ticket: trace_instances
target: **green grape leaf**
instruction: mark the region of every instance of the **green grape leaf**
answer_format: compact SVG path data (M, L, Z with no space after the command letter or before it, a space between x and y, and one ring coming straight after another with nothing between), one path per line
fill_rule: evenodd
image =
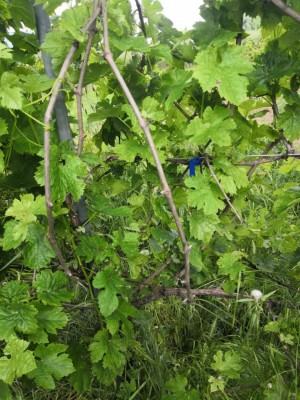
M11 60L13 57L12 53L12 49L11 49L4 43L0 43L0 59L6 59Z
M233 251L233 252L223 254L219 259L217 263L219 267L219 273L222 275L230 275L230 279L234 280L238 277L239 273L245 270L246 266L240 262L238 261L244 254L241 252L237 251Z
M29 335L30 340L35 343L48 343L48 334L57 334L57 330L62 328L66 326L68 322L68 318L62 307L55 307L47 305L42 304L34 301L34 305L38 312L36 316L38 327L37 331L34 333Z
M61 271L57 271L53 272L48 269L40 272L36 277L36 281L34 282L34 286L36 289L38 298L45 304L56 306L58 306L63 302L67 302L71 300L72 296L72 292L67 289L68 281L67 276Z
M249 182L247 175L247 168L241 168L243 167L236 168L236 166L232 164L229 160L222 156L218 156L220 157L216 157L213 161L213 165L215 169L215 171L219 170L223 172L229 177L233 179L234 183L235 188L240 188L248 186ZM223 177L224 180L224 174L220 175L218 173L218 176ZM232 185L233 184L231 181L230 185Z
M202 253L199 247L199 243L195 243L191 242L190 243L192 246L190 254L190 261L192 266L195 267L196 270L201 271L206 270L206 268L203 262L202 257Z
M294 105L286 105L284 112L279 115L278 122L278 128L282 128L284 131L285 137L292 142L300 138L300 109L298 105L292 104Z
M55 58L59 58L64 57L67 53L72 43L73 39L71 35L65 32L61 31L57 31L53 30L53 31L48 32L42 45L41 44L41 49L52 57Z
M293 335L289 334L280 333L279 338L281 342L288 344L292 346L295 344L294 339L296 338Z
M115 36L111 36L110 41L113 46L122 51L135 51L143 53L145 53L149 52L149 46L146 41L146 39L142 36L125 36L119 37Z
M0 297L1 301L4 300L8 302L17 302L28 301L30 298L29 291L29 287L26 283L19 281L14 280L16 281L11 281L4 284L0 288Z
M124 339L121 339L117 334L110 338L107 329L102 330L97 332L93 339L93 341L89 347L92 362L95 363L102 360L104 368L108 368L115 371L124 366L126 359L125 355L126 353L127 347Z
M4 250L18 247L23 241L28 241L29 243L25 251L25 264L33 268L43 266L43 264L53 258L54 254L46 238L42 226L37 222L37 215L46 215L45 198L39 195L35 200L33 194L24 194L26 195L21 195L20 200L16 199L13 202L12 206L7 209L6 216L14 217L17 221L9 221L4 225L5 230L3 240L3 246Z
M97 121L102 121L110 117L121 117L123 113L120 104L114 105L111 104L107 101L102 101L98 103L97 104L97 111L88 115L88 123L99 122Z
M147 260L147 256L140 254L139 249L139 237L138 233L134 232L126 232L122 241L120 244L122 250L125 254L127 258L129 266L130 271L130 275L132 279L137 279L140 273L141 269L138 265L144 264Z
M182 187L176 187L172 192L174 202L177 208L186 207L187 201L187 197L186 193L183 189Z
M95 259L95 264L100 264L106 259L108 254L107 249L108 243L102 238L98 234L93 234L90 236L81 236L80 241L76 248L76 254L84 259L88 263Z
M271 321L267 323L264 327L264 331L269 332L276 332L276 333L280 332L281 326L280 322L278 321Z
M30 268L36 269L43 268L49 265L51 259L55 257L55 254L47 238L44 230L42 226L38 223L33 223L28 226L28 239L27 237L28 242L24 250L24 264Z
M112 290L105 289L98 294L98 297L99 307L102 314L105 317L110 315L118 308L119 302L118 298L115 292L111 291Z
M242 167L237 168L234 166L233 165L230 171L230 174L234 181L235 185L238 189L246 187L249 185L249 180L247 174L247 168L240 168Z
M32 351L27 350L30 343L13 336L9 338L8 342L3 351L5 356L0 358L0 379L4 382L8 384L13 384L14 379L28 373L36 368L35 360Z
M200 175L202 176L191 177L187 178L185 182L187 187L191 188L187 193L188 205L192 207L196 207L199 211L202 209L205 215L214 215L220 210L224 208L224 202L218 198L221 194L220 190L211 180L209 176Z
M171 378L165 385L165 389L171 392L170 394L167 394L162 397L162 400L175 400L179 399L192 400L199 400L199 393L198 391L194 389L188 390L186 388L188 384L188 381L186 377L178 374L176 374L175 378Z
M117 309L110 315L106 317L107 328L112 336L118 331L120 322L123 324L122 329L127 338L133 331L133 324L129 321L128 317L132 317L136 316L136 309L131 306L128 302L121 298L119 300L119 305Z
M160 103L152 97L148 96L143 100L142 107L142 115L146 120L161 121L165 119L165 115L164 111L160 111L159 109L160 107Z
M121 242L121 248L122 250L126 255L128 259L135 259L139 254L139 244L140 246L139 238L139 234L136 232L125 232L124 236Z
M40 4L44 4L44 6L43 6L46 12L50 15L63 3L63 0L36 0L35 3L35 5Z
M136 156L141 156L143 159L147 153L147 149L146 146L135 139L131 138L123 140L122 141L122 142L115 147L114 151L116 155L118 155L121 160L124 160L128 162L128 163L132 163L135 159Z
M13 74L8 72L4 72L1 77L0 82L0 99L2 107L10 109L22 109L22 95L21 88L12 85L18 83L18 77Z
M222 174L218 174L218 177L223 188L225 192L230 194L232 195L237 193L237 189L233 178L234 177Z
M122 2L110 1L108 4L108 15L110 19L109 23L110 27L110 31L115 33L120 36L127 36L131 30L129 21L131 21L130 16L131 10L130 3L126 2Z
M140 125L132 108L129 104L123 104L122 107L122 111L128 115L128 119L129 119L132 125L132 131L136 133L137 135L141 136L143 135L143 131ZM131 138L130 136L129 138Z
M230 118L230 112L227 108L217 107L213 109L211 107L207 107L204 112L203 119L197 118L191 121L188 126L186 131L186 135L190 137L190 142L194 144L200 145L204 145L209 140L221 147L231 145L231 139L230 134L236 127L236 126L232 118Z
M0 137L8 134L8 127L6 121L2 118L0 118Z
M221 377L216 378L212 376L210 376L208 382L209 380L210 386L210 391L211 393L219 391L224 392L225 387L226 383Z
M65 351L68 347L62 344L51 343L47 346L42 344L38 345L34 352L36 359L37 368L29 373L28 376L29 378L34 379L37 385L45 389L55 389L55 383L54 379L60 380L62 378L69 375L74 372L74 368L72 362L68 356Z
M109 207L102 208L101 212L106 215L112 216L115 217L121 217L128 218L132 216L132 212L133 212L131 208L127 206L121 206L116 208L112 208L111 206Z
M30 0L12 0L11 2L11 6L9 10L12 18L13 18L14 22L19 24L23 23L26 27L34 29L35 27L35 21L33 8L32 4Z
M13 400L13 398L9 389L9 386L1 380L0 381L0 400Z
M105 268L103 271L98 272L93 282L93 286L98 289L102 289L98 295L99 308L102 314L106 317L110 315L117 309L119 304L119 300L117 294L122 293L125 283L123 279L113 270L109 268Z
M62 17L60 23L60 29L65 32L69 32L73 38L81 42L85 41L85 35L81 32L79 28L82 28L86 23L90 17L89 12L89 7L84 2L83 4L79 4L75 7L68 8L63 12Z
M151 57L155 57L162 58L168 62L170 64L174 63L173 62L173 60L170 47L166 45L157 43L159 44L157 44L151 45L149 55Z
M210 215L208 218L201 209L200 211L193 211L191 215L188 218L190 229L190 236L205 242L203 243L208 243L211 239L214 233L215 232L220 221L217 215Z
M248 79L244 74L246 74L252 71L252 67L245 54L245 50L240 46L226 45L220 48L210 47L199 52L195 59L196 66L194 72L194 76L200 83L204 91L210 90L217 85L220 95L233 104L238 105L244 101L247 93Z
M55 80L55 79L48 78L46 75L32 74L28 74L30 75L20 75L20 78L23 82L22 86L26 92L33 93L37 93L51 89L54 84Z
M15 218L16 220L21 221L28 223L33 222L37 220L37 215L46 215L45 196L38 195L35 200L33 194L25 194L20 196L20 200L14 199L12 206L8 208L5 214L6 216L10 216Z
M168 72L163 75L163 81L164 83L162 89L164 96L168 96L166 100L166 108L168 109L173 105L174 101L179 99L183 94L187 86L191 83L192 79L192 71L180 70L174 70Z
M215 362L211 363L211 367L216 371L222 375L223 375L229 378L239 378L240 376L239 371L240 371L242 367L241 362L241 358L239 354L233 351L227 351L224 356L223 351L219 350L218 350L214 357Z
M89 345L89 350L91 354L91 359L93 363L95 363L103 359L103 357L106 353L108 350L108 331L105 329L102 330L97 332L93 339L93 342Z
M2 244L4 250L9 250L15 248L17 248L21 243L27 239L27 236L29 224L23 222L19 222L14 220L12 221L8 221L4 226L4 234Z
M88 359L88 352L85 344L80 343L77 339L69 345L68 352L72 360L75 370L69 377L70 382L73 387L77 392L81 393L84 391L89 391L91 387L92 375L91 367L90 363Z
M78 201L83 194L85 186L84 180L79 178L85 177L87 171L86 166L80 158L69 149L69 143L63 143L59 146L51 145L51 164L50 168L51 176L51 188L52 200L64 201L68 193L72 194L74 200ZM44 185L44 162L42 162L36 173L35 178L38 184L42 186Z
M108 368L104 368L102 362L98 362L97 364L93 363L92 366L92 370L93 374L101 384L108 386L114 383L117 377L118 376L122 375L124 367L122 366L116 371L117 370L112 370Z
M8 304L2 300L0 303L0 340L7 340L15 331L20 332L27 334L34 333L37 329L38 325L37 324L36 317L37 311L34 306L28 304L16 303L12 303Z
M128 199L127 197L127 201L131 206L136 207L141 207L145 202L145 196L141 194L139 194L133 193Z

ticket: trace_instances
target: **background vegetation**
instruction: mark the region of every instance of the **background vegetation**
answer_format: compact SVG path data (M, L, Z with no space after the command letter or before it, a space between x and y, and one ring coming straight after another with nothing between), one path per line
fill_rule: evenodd
M54 13L62 0L0 0L0 171L1 208L0 365L0 399L258 399L299 399L299 290L300 264L299 233L300 188L299 184L300 82L300 1L292 0L288 7L279 0L268 2L229 0L206 0L199 10L203 19L187 32L179 32L163 14L159 0L144 0L132 8L128 0L112 0L99 2L90 0L79 1L58 16Z

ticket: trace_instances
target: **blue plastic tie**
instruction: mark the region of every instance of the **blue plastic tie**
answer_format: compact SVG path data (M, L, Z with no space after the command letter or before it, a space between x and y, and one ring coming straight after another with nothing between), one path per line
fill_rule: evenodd
M195 173L195 167L197 166L201 166L201 162L202 162L201 158L198 156L190 160L188 164L189 168L189 171L190 177L197 175Z

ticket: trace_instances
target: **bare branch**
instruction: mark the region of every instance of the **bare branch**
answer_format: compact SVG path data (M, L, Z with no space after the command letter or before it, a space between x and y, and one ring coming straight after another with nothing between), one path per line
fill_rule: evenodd
M95 0L94 6L94 10L92 15L91 17L85 26L81 29L82 33L87 33L91 28L95 22L99 15L101 11L101 6L99 5L99 1L97 1Z
M163 188L162 193L166 197L170 207L183 247L185 259L185 277L187 290L188 300L192 302L192 298L190 284L190 263L189 261L190 247L187 242L179 216L173 200L171 191L167 181L159 158L158 153L148 126L148 122L144 120L138 107L112 56L110 49L108 32L106 0L102 0L103 29L104 41L104 57L110 66L118 81L125 95L135 114L141 128L144 132L147 141L154 160L161 183Z
M240 162L240 163L234 165L241 166L256 166L262 164L276 161L281 159L285 159L289 157L298 158L300 158L300 153L297 153L293 154L280 154L272 156L269 157L271 158L261 158L257 160L253 161ZM265 154L260 156L258 157L267 157L269 156Z
M134 292L135 292L139 291L142 287L146 286L150 282L157 276L166 268L170 265L172 261L172 257L169 257L165 263L163 264L146 279L137 286L134 290Z
M92 22L89 26L89 35L88 40L86 45L84 58L81 69L78 83L77 88L75 92L76 96L77 108L78 130L79 134L78 139L78 145L77 154L80 158L82 152L84 137L84 132L82 110L82 97L83 83L86 71L91 49L92 45L96 32L96 19L99 14L100 12L99 0L95 0L94 5L94 11L93 16L96 15L96 18L92 18ZM97 15L94 13L98 13Z
M79 42L74 41L65 59L60 71L57 79L52 89L52 93L45 113L44 120L45 129L44 134L44 167L45 187L45 191L47 215L49 230L48 236L50 242L61 265L67 275L72 275L68 268L67 264L56 241L55 235L54 222L52 211L53 206L51 198L51 186L50 181L51 177L50 164L50 127L53 111L57 98L59 95L63 80L75 53L79 46ZM93 15L82 29L82 33L86 33L95 22L101 10L99 3L95 1L95 5Z
M225 198L229 207L230 207L240 222L241 223L243 223L243 220L235 208L232 204L228 196L222 186L219 180L215 174L213 169L209 162L207 157L204 157L206 163L210 171L210 173L213 178L219 187Z
M296 11L290 7L285 4L282 0L270 0L273 5L274 5L284 13L292 18L296 21L300 23L300 14Z
M166 288L162 287L161 289L149 295L139 299L133 302L134 306L139 307L161 298L169 296L173 296L185 298L187 294L187 289L181 288ZM236 299L238 294L225 293L222 289L218 288L211 288L209 289L191 289L191 293L193 297L202 297L209 296L219 298L227 298ZM245 295L241 298L246 299L252 299L253 297L249 295Z
M62 66L56 82L53 87L52 92L47 109L45 114L44 121L45 128L44 135L44 166L45 186L45 190L46 204L49 232L48 237L58 259L66 274L70 276L71 274L65 261L63 257L60 249L56 241L55 237L54 222L52 213L52 209L53 205L51 199L51 190L50 181L51 177L50 166L50 125L53 111L57 97L62 85L62 82L71 62L73 57L75 53L78 48L78 42L74 41L74 42L70 49Z

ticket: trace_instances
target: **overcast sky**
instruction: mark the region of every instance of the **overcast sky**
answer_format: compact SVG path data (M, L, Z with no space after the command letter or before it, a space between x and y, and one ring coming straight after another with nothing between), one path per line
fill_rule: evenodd
M160 0L161 3L164 9L163 12L166 17L173 21L175 27L180 30L189 29L193 26L194 23L200 20L199 13L199 8L203 1L201 0ZM67 8L67 4L63 2L63 5L56 10L60 13ZM134 8L136 7L135 0L130 0ZM140 0L141 4L143 2Z
M186 28L189 29L193 26L194 23L200 20L199 13L199 8L203 1L201 0L160 0L161 3L164 9L164 15L174 22L174 24L177 29L182 30Z

